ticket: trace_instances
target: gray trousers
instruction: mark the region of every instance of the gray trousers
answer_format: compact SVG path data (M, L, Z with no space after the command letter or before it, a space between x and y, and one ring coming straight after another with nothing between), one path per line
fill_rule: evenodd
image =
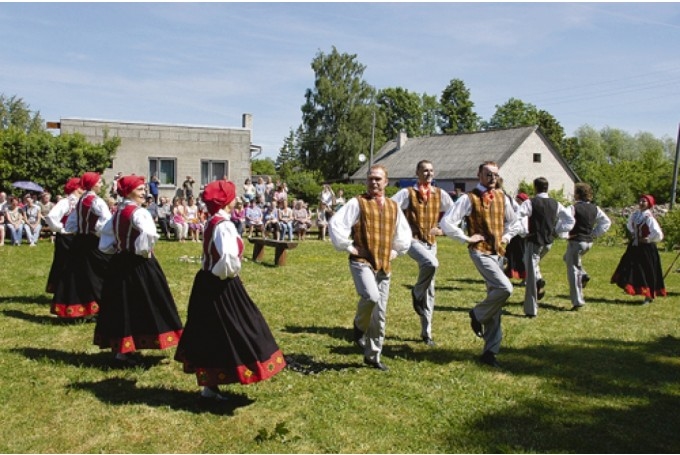
M540 260L550 251L552 244L542 246L527 240L524 257L524 262L526 271L525 288L524 309L525 315L536 316L538 311L537 291L536 284L538 280L542 278L540 267Z
M390 276L382 271L375 272L370 265L362 262L349 260L349 264L356 291L360 297L357 307L354 323L364 334L364 356L371 361L379 362L385 335L387 302L389 297L390 281Z
M587 274L582 265L582 256L586 254L591 248L593 244L592 242L580 242L569 239L566 251L563 258L567 268L567 275L570 291L570 297L572 306L577 307L581 306L585 304L582 285L582 277Z
M486 282L487 292L487 297L473 308L474 316L484 325L484 352L489 351L498 355L502 338L501 321L502 309L513 290L513 286L503 270L503 256L485 254L473 249L469 249L470 256L475 266Z
M408 255L417 262L419 269L418 277L413 289L416 298L420 300L425 296L426 302L426 306L424 310L424 315L420 315L421 327L421 337L426 338L432 338L432 322L435 300L435 274L439 265L437 258L437 247L436 243L431 245L414 238L408 251Z

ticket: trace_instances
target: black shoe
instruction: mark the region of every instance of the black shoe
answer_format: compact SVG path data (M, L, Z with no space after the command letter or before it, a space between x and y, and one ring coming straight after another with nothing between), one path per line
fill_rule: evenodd
M525 313L525 318L531 319L536 318L536 315L526 314Z
M469 314L470 318L470 325L473 331L477 337L483 337L483 327L481 323L476 317L473 310L470 310Z
M493 352L489 351L485 351L479 359L481 363L485 364L494 368L501 368L501 367L500 363L496 360L496 356Z
M571 312L572 311L578 311L583 307L586 305L576 305L572 306Z
M112 364L113 368L122 369L135 368L139 366L139 362L130 357L123 359L118 358L114 357Z
M413 310L420 316L424 316L425 314L424 308L425 306L423 299L417 299L415 295L414 289L412 289L411 291Z
M537 300L541 300L544 297L545 293L545 287L546 283L544 279L540 279L538 280L537 281Z
M582 288L586 288L587 285L591 278L586 274L584 274L581 279L581 282Z
M432 338L428 337L422 337L423 342L428 346L432 347L436 346L436 344Z
M384 364L378 361L372 361L365 357L364 358L364 364L365 364L370 367L381 370L382 371L389 371L389 368Z

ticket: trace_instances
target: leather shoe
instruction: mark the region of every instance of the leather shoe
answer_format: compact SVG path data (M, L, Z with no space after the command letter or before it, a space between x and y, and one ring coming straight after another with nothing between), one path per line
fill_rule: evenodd
M480 358L480 362L494 368L501 368L501 364L497 361L496 356L493 352L489 351L485 351Z
M422 337L423 342L428 346L432 347L436 346L436 344L432 338L428 337Z
M424 310L425 305L423 299L418 299L416 298L414 289L412 289L411 291L413 310L420 316L424 316L425 313Z
M356 323L354 323L353 332L353 340L356 345L363 349L365 345L364 338L364 332L360 329L357 327Z
M537 281L537 300L541 300L544 297L545 293L545 287L546 283L544 279L540 279L538 280Z
M581 278L581 284L582 288L586 288L586 287L588 283L591 279L588 274L584 274Z
M370 367L373 368L383 371L389 371L389 368L384 364L382 362L369 360L368 358L364 357L364 364L365 364Z
M469 314L470 318L470 325L473 331L477 337L483 337L483 327L481 323L476 317L473 310L470 310Z
M586 305L574 305L571 310L574 311L578 311L583 307Z

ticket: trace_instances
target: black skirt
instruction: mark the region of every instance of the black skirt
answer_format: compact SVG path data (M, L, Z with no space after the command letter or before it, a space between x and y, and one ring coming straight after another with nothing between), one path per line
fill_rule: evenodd
M611 283L616 284L626 292L631 295L642 295L651 298L667 295L665 287L659 254L655 243L635 246L629 244L616 269L611 279Z
M508 244L506 249L505 256L507 260L504 272L508 278L519 279L526 279L526 270L524 262L525 243L525 239L518 235L515 235Z
M94 344L103 349L110 348L117 353L128 353L143 349L163 349L177 345L182 333L182 324L165 276L157 260L154 257L147 259L133 253L114 254L110 264L110 269L103 286L101 303L94 336Z
M57 233L54 244L54 251L52 264L49 273L45 292L50 293L54 293L58 282L66 265L69 252L75 235L73 234L65 234Z
M188 308L188 317L183 335L178 346L175 359L184 364L184 373L196 373L198 384L210 386L233 383L249 384L267 379L275 375L285 367L286 362L262 314L247 293L239 277L221 280L210 272L200 270L195 277Z
M75 234L61 276L56 285L50 312L62 318L81 318L98 314L103 280L108 268L110 257L99 250L99 238L92 234Z

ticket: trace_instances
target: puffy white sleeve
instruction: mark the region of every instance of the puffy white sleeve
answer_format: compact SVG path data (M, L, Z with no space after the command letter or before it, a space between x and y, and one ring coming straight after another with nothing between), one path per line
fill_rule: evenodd
M662 241L664 237L663 233L659 224L655 217L650 214L645 217L645 221L650 231L650 233L647 240L651 243L656 243Z
M341 207L339 211L332 216L329 223L329 233L332 244L337 251L348 252L354 247L352 238L350 238L353 226L357 223L360 213L359 203L357 198L352 198L348 203Z
M445 235L462 243L465 243L469 241L469 236L466 235L461 225L464 218L470 214L472 205L467 194L462 194L457 200L447 211L440 221L440 227Z
M145 208L139 208L133 212L131 223L141 232L135 241L135 253L143 257L148 258L153 247L160 236L157 232L155 223L150 213Z
M50 228L54 232L61 233L65 232L64 225L61 221L64 215L68 213L70 209L70 202L68 196L59 200L50 210L48 214L45 218L46 222Z
M99 240L99 250L107 254L114 254L116 250L116 239L114 234L113 225L113 218L110 218L104 225L101 230Z
M111 219L112 215L105 201L99 197L94 198L91 210L99 217L97 222L95 225L95 234L99 235L104 225Z
M215 228L213 235L213 240L215 247L220 254L220 258L210 271L221 279L233 278L238 275L241 269L241 262L238 241L239 236L233 223L231 222L221 222Z

